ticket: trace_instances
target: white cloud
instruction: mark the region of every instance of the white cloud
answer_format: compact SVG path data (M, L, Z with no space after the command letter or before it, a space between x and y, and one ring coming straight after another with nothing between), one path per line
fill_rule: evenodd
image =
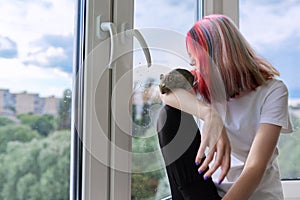
M53 95L58 96L62 96L64 89L71 88L72 82L72 75L55 68L46 68L33 63L47 63L50 59L55 60L66 59L66 53L64 49L60 47L46 47L41 48L31 45L46 35L61 35L66 36L73 35L74 29L74 6L75 0L49 0L45 1L39 0L25 1L21 0L11 1L0 0L0 21L1 27L0 36L4 37L8 37L18 45L18 58L10 59L0 58L0 87L8 89L12 92L21 92L26 90L27 92L38 93L42 96L48 96ZM23 64L27 61L33 61L37 61L27 65Z
M299 68L297 63L299 63L300 33L300 26L298 25L300 20L300 2L297 0L262 0L264 1L256 0L242 0L240 7L240 25L242 32L250 43L257 51L261 55L265 57L278 69L281 74L280 78L285 81L289 89L289 94L294 98L300 96L299 89Z
M20 3L13 1L6 1L2 0L0 3L0 8L1 36L8 36L14 41L16 41L19 47L19 51L21 58L24 58L30 50L30 43L46 34L64 35L68 35L74 31L74 1L64 0L49 0L52 6L44 6L36 1L29 2L23 3L19 6Z
M10 91L15 93L25 91L25 90L30 93L38 93L42 96L49 96L54 95L58 97L61 97L65 89L71 89L72 81L72 76L69 74L60 70L53 68L42 68L32 65L26 66L16 59L0 59L1 66L0 67L0 85L2 89L9 89Z
M64 52L64 49L60 47L56 48L52 47L49 47L46 52L46 56L51 58L56 57L61 57L66 58L66 56Z
M12 44L7 38L1 37L0 38L0 45L1 49L9 49L14 48Z
M140 28L141 27L146 28L150 27L170 29L174 31L178 31L184 34L191 28L195 21L195 11L193 7L190 6L195 2L190 0L188 1L182 1L176 4L169 1L163 0L165 1L142 0L144 1L135 1L135 21L136 27Z
M44 50L39 50L36 52L31 52L29 53L27 58L25 58L25 63L37 63L42 66L46 66L49 65L49 61L52 59L66 59L67 57L63 48L60 47L56 48L51 46Z
M38 91L45 95L49 94L61 95L62 90L71 86L71 75L57 69L47 68L41 68L33 63L44 63L49 62L49 58L63 58L68 55L64 46L61 48L58 46L40 48L35 42L47 35L61 35L68 36L73 35L74 29L74 6L75 0L33 0L29 1L19 0L14 1L0 0L0 21L1 27L0 36L9 38L17 44L19 60L15 59L0 59L0 87L21 91L26 90L31 91ZM259 49L263 49L267 46L269 47L280 48L280 43L289 39L291 35L300 37L300 26L297 25L300 20L300 6L297 0L288 0L270 4L249 0L245 0L246 4L241 3L241 29L249 42ZM153 27L167 29L180 32L183 37L194 23L195 19L195 12L191 5L193 1L180 1L173 3L169 1L159 1L154 3L152 0L135 1L136 15L135 22L137 27ZM162 58L169 62L174 56L166 55ZM23 61L32 61L37 60L25 66ZM299 47L300 43L295 43L295 46ZM144 62L144 57L141 57L141 62ZM174 61L174 66L178 63Z
M186 34L195 22L195 1L190 0L184 1L160 1L144 0L135 2L135 28L140 28L151 50L152 60L157 66L164 66L164 72L173 68L181 66L182 67L188 67L189 64L186 62L187 54L185 47L185 38ZM144 77L138 76L134 77L137 79L145 79L149 76L158 78L160 73L158 72L156 67L153 66L153 71L145 70ZM144 54L136 53L136 58L135 67L140 67L138 63L145 63ZM138 44L136 48L140 48Z
M262 49L266 46L279 47L281 43L286 41L292 36L300 37L300 27L298 24L300 20L300 6L299 2L292 0L288 1L282 1L278 3L260 4L254 1L245 1L245 3L241 3L240 10L240 26L241 30L249 42L253 45L258 49Z

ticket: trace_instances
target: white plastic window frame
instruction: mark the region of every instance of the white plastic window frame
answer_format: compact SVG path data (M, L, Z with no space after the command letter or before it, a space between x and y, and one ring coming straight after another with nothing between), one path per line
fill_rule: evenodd
M95 119L94 107L95 103L93 98L95 97L95 83L97 82L99 77L94 77L93 74L99 65L97 55L93 56L93 49L100 41L96 40L97 16L102 15L105 21L113 21L116 23L121 23L124 19L132 28L132 22L134 9L133 0L85 0L86 4L86 11L85 30L84 46L85 52L84 59L82 88L84 95L83 93L82 99L83 107L79 114L82 119L82 132L84 143L82 169L83 167L82 180L82 196L75 199L87 199L91 200L96 199L105 199L109 200L114 199L130 199L130 174L116 174L110 170L107 166L101 166L97 161L90 151L91 148L96 148L95 152L101 153L98 149L96 134L98 130ZM203 15L214 13L222 13L231 17L236 23L238 26L239 16L239 0L202 0L202 4L201 11ZM285 196L285 200L295 200L300 198L300 181L282 181ZM101 60L101 62L108 62L108 50L104 51L105 59ZM107 113L107 118L111 114ZM110 49L108 45L106 49Z
M110 61L112 44L111 35L113 31L102 30L101 24L105 22L107 24L113 23L116 30L114 31L119 32L123 23L126 23L129 29L133 27L133 0L78 0L78 14L77 27L79 33L75 42L79 48L76 53L78 67L74 76L74 87L78 90L73 106L77 110L73 117L74 123L72 128L77 137L72 136L72 155L70 199L83 200L117 200L130 199L131 180L130 173L130 162L131 158L129 154L120 158L119 154L113 151L112 145L116 143L124 149L129 151L131 147L131 137L120 130L112 118L116 116L123 118L123 124L127 125L126 129L130 128L131 123L129 118L124 116L125 112L118 111L124 108L121 96L126 98L132 88L132 81L130 75L127 75L125 81L121 83L122 91L112 91L118 80L132 68L132 56L124 55L119 59L112 58L114 66L109 65ZM127 169L128 173L116 169L113 164L122 161L122 166ZM126 45L131 46L130 37L127 40ZM77 148L80 143L81 149ZM113 67L110 71L109 67Z
M202 10L203 16L215 13L224 14L228 16L233 19L237 26L239 26L239 0L222 0L224 1L216 0L202 0L203 4L201 5L203 6ZM300 199L300 189L299 191L300 185L300 180L288 180L290 181L283 180L282 182L284 194L284 199L287 200L295 200Z

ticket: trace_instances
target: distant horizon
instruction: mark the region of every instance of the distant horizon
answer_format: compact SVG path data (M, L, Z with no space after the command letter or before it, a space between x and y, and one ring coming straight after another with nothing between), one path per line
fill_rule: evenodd
M8 88L4 88L0 87L0 90L7 90L12 94L18 94L26 92L26 93L31 94L37 94L41 97L43 98L44 97L51 97L53 96L58 98L62 98L63 96L63 91L62 94L58 96L58 95L53 94L51 95L52 94L42 95L41 93L34 91L29 91L28 89L26 90L21 90L15 91ZM289 89L289 99L292 100L297 100L299 99L300 101L300 89L296 88L292 89ZM67 89L70 89L72 92L72 88L65 88L64 91Z
M63 97L63 93L59 96L54 94L50 95L52 94L43 95L39 92L29 91L27 90L29 89L25 90L14 91L8 88L4 88L0 87L0 90L8 90L10 94L20 94L24 93L31 94L37 94L40 98L44 98L51 97L61 98ZM65 88L67 89L64 89L64 91L68 89L72 90L71 91L73 90L69 88Z

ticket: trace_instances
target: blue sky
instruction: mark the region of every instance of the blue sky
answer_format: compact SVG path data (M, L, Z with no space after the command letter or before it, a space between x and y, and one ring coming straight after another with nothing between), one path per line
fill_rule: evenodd
M281 74L280 78L285 81L289 89L291 99L292 98L300 98L300 66L299 68L300 60L300 28L299 24L300 18L300 0L242 0L240 4L240 29L250 43L260 55L266 58L278 69Z
M73 42L75 9L74 5L75 0L16 0L12 1L0 0L0 71L0 88L10 89L12 93L25 91L38 93L42 96L56 95L61 96L64 89L72 87ZM296 0L241 0L240 25L241 30L247 39L260 54L265 57L278 68L281 73L281 77L286 83L290 91L290 96L300 98L300 82L298 77L300 73L300 35L300 28L298 24L300 20L300 1ZM136 27L156 27L165 28L185 33L193 25L194 16L194 0L181 1L177 0L167 0L154 2L153 0L136 1L137 12L136 17Z
M64 89L71 88L72 82L73 42L74 24L74 0L16 0L12 1L0 0L0 23L1 27L0 32L0 88L8 89L12 92L21 92L26 91L34 93L38 93L42 96L48 96L53 95L58 96L62 96Z

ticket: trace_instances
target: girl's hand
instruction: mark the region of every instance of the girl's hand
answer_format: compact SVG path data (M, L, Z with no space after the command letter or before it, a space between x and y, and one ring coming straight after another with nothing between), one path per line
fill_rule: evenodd
M201 142L196 158L196 163L200 163L205 154L205 150L208 146L209 151L205 159L201 165L198 170L200 174L201 173L206 170L208 166L212 161L215 156L215 162L210 169L204 174L204 179L211 177L214 172L221 166L221 173L218 179L218 184L221 184L228 172L230 168L230 164L231 160L230 157L231 151L230 142L227 135L226 130L224 126L221 118L215 110L211 108L211 110L204 119L204 124L203 131L201 134Z

